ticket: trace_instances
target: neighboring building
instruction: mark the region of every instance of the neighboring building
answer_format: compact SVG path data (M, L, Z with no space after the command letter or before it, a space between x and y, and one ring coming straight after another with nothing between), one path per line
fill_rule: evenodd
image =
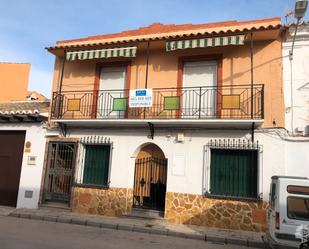
M28 91L28 87L30 68L30 63L20 63L0 62L0 102L18 101L31 100L48 100L45 96L35 91Z
M45 136L44 121L47 121L50 103L48 99L47 101L21 101L1 102L0 105L0 205L5 205L20 208L37 208L40 194L40 187L42 174L45 145Z
M40 93L32 91L28 91L28 84L30 68L30 64L26 63L16 63L0 62L0 205L5 205L19 207L35 208L38 206L45 145L45 135L44 122L47 121L50 103L48 99Z
M50 116L50 128L47 132L48 146L46 153L46 169L43 180L44 188L41 198L42 202L64 201L76 212L109 215L121 215L138 212L139 208L157 210L164 213L164 218L171 222L258 231L266 230L266 210L271 176L285 174L285 158L281 156L285 148L280 139L273 137L269 128L283 127L285 123L283 92L281 30L280 17L248 21L233 21L195 25L166 25L155 23L146 27L114 34L101 35L59 42L48 50L56 56L53 85L52 106Z
M293 128L295 133L309 135L309 66L308 68L309 60L309 22L305 22L300 24L297 31L295 41L292 64L292 72L293 100L294 104L293 105L294 109ZM290 25L286 27L287 32L285 41L283 43L283 67L284 89L286 112L285 119L286 117L286 128L290 131L292 130L291 117L291 66L289 58L289 52L291 49L292 41L295 31L295 25Z
M0 89L1 87L0 96L0 102L4 102L20 100L26 100L28 93L28 84L30 68L30 63L14 63L0 62Z

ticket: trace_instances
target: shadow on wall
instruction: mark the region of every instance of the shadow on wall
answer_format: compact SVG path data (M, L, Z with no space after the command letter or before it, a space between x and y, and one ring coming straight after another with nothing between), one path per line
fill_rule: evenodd
M203 196L197 195L177 193L172 193L168 192L166 198L165 217L169 222L179 224L193 225L213 227L228 229L251 231L261 232L267 230L266 216L266 212L268 205L268 203L264 201L239 201L220 199L208 198Z
M230 81L230 84L234 84L233 83L234 78L236 78L240 77L245 74L250 72L250 66L248 70L245 70L241 72L237 73L232 73L234 65L232 61L231 59L231 74L229 77L223 78L223 81ZM269 60L268 61L261 64L257 65L253 67L253 70L260 68L272 62L274 62L282 59L282 57L276 57L276 58ZM233 67L232 65L233 64Z

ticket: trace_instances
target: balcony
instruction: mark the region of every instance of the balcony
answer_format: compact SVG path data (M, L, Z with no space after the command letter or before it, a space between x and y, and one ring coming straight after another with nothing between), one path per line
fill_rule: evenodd
M130 107L130 90L86 91L65 91L53 93L51 119L59 121L71 121L75 120L86 121L97 120L106 121L114 123L120 123L125 120L134 122L150 120L151 122L168 121L178 122L185 121L198 121L207 122L224 120L230 122L243 120L252 122L252 120L262 120L264 115L264 85L258 85L229 85L231 86L209 87L164 88L156 88L152 89L152 105L149 107Z

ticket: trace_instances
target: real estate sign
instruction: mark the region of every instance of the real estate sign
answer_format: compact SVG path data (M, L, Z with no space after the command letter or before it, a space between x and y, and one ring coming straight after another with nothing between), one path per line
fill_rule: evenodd
M152 89L133 89L135 90L130 90L129 105L130 108L147 107L151 107L152 105Z

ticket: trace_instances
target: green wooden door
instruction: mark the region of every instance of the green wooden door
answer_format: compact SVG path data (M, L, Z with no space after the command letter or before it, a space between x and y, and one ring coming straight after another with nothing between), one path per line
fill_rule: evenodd
M210 184L210 193L216 195L229 196L242 197L257 198L257 150L240 150L218 149L211 149L211 162L210 169L211 173Z
M108 145L87 145L86 147L85 160L83 176L83 184L106 186L107 186L108 182L109 163L110 159L110 146Z

